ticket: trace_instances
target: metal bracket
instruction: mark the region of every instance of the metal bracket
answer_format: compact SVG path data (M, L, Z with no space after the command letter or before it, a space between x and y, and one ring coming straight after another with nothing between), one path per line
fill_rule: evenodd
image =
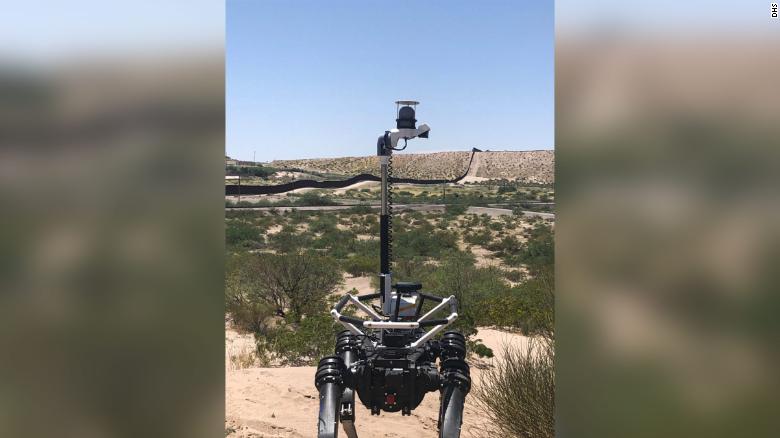
M410 343L408 347L415 348L425 343L439 332L454 322L458 317L457 308L457 304L454 296L443 298L441 302L428 312L422 316L417 321L397 322L389 321L385 319L368 306L361 301L359 296L357 297L347 293L336 305L330 312L335 321L339 322L352 333L359 336L365 336L365 333L353 323L354 317L349 321L343 320L343 315L339 312L349 303L353 303L361 310L371 317L373 321L363 321L360 327L368 329L395 329L412 330L420 328L421 324L430 319L432 315L449 305L450 307L450 314L444 319L442 323L436 325L414 342Z

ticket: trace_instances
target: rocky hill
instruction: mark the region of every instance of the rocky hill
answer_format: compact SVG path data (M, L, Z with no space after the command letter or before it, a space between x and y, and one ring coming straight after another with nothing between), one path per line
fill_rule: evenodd
M471 180L488 179L510 179L524 182L545 184L554 182L554 151L518 151L476 152L471 168L468 168L471 152L449 152L410 154L398 154L393 156L394 176L419 179L450 179L463 175L468 169L468 175ZM346 175L365 173L378 174L378 156L366 156L364 157L352 157L317 159L287 160L272 161L271 166L278 168L295 168L318 172Z

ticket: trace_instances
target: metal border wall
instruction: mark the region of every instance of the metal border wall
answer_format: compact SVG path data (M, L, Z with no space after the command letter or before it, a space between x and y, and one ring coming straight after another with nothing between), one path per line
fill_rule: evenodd
M380 182L380 178L372 174L360 174L344 180L319 181L311 180L299 180L284 184L263 186L259 185L240 186L236 185L225 185L225 193L228 196L245 195L260 195L284 193L292 190L304 188L311 188L334 189L343 188L359 182L370 181ZM481 152L478 148L473 148L469 163L465 172L459 177L452 179L430 179L426 180L407 178L392 178L392 182L399 183L429 185L449 183L456 183L463 179L468 173L472 164L475 152Z

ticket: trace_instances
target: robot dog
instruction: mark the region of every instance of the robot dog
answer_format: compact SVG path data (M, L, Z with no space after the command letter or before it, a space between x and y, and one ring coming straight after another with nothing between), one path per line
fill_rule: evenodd
M383 411L410 415L429 392L440 391L440 407L438 423L440 438L459 438L465 398L471 386L469 367L465 360L466 342L463 335L454 331L445 332L439 341L433 338L458 318L455 296L443 298L422 292L422 284L412 282L392 282L391 262L392 248L392 152L406 149L407 139L428 138L430 128L425 123L417 127L415 115L417 101L397 101L396 127L379 137L377 144L381 175L380 252L379 292L371 294L354 296L346 293L331 311L331 315L347 329L337 335L335 355L321 358L315 376L315 385L319 393L320 404L318 424L318 438L337 438L339 421L349 438L358 438L355 426L355 392L363 405L376 415ZM362 319L342 314L342 310L350 303L363 312L368 319ZM427 301L435 303L433 308L422 315L423 305ZM402 138L405 146L399 148L398 143ZM435 317L443 311L450 313Z

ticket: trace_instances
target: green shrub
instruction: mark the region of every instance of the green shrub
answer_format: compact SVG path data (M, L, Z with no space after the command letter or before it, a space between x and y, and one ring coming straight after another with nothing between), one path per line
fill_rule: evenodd
M495 356L492 349L488 347L481 343L481 340L477 340L468 340L467 345L469 350L478 356L484 358L491 358Z
M264 178L271 175L276 172L276 169L269 167L265 167L260 165L254 166L239 166L231 165L226 168L226 175L252 176Z
M401 232L396 231L394 234L394 252L397 256L396 259L411 258L416 256L431 257L439 257L443 252L448 250L457 249L457 236L454 232L437 230L433 231L431 225L426 223L425 225L418 228L409 229Z
M349 209L344 210L344 213L351 214L369 215L368 214L376 213L370 206L360 204L362 205L357 205L349 208Z
M350 243L350 250L353 256L357 256L374 257L378 257L379 251L379 239L363 240L359 240L353 239Z
M348 259L342 263L342 268L348 273L353 276L362 276L379 272L379 261L377 257L355 256Z
M549 269L515 287L488 296L482 304L483 318L495 326L516 328L528 335L537 335L552 336L554 325L554 283L552 270Z
M469 207L465 204L457 203L459 204L449 204L445 206L445 214L451 217L458 216L466 213Z
M319 249L327 249L330 256L339 259L346 259L349 254L354 251L357 242L355 233L347 230L339 230L335 228L329 229L311 243L311 247Z
M426 264L422 257L414 257L410 258L395 258L393 273L395 281L419 281L423 282L423 290L428 291L433 289L434 285L428 280L437 268L431 264Z
M415 227L423 226L428 223L426 220L422 219L413 219L411 223L412 226L417 226Z
M230 247L256 248L261 246L265 242L265 238L253 224L239 220L231 220L226 223L225 237L226 245Z
M225 302L226 312L236 328L246 331L256 332L262 328L263 321L273 314L273 310L264 302L257 299L252 293L252 284L248 281L243 271L246 266L246 260L251 256L245 255L237 255L226 258L225 275Z
M295 253L311 246L312 240L310 235L297 232L296 229L286 225L281 231L269 237L269 244L273 249L282 254Z
M528 230L524 233L527 239L526 243L522 245L507 241L503 241L496 245L495 250L499 252L499 256L505 259L508 264L513 265L520 263L528 265L530 272L535 275L538 272L554 265L554 239L552 229L549 225L542 221L537 221L532 229Z
M512 236L506 236L498 240L487 245L487 249L496 252L496 255L500 257L510 256L520 254L522 250L522 245L520 241Z
M471 244L483 246L484 247L490 243L492 239L492 234L488 229L483 229L464 235L464 241Z
M337 217L333 215L323 215L325 214L317 216L314 220L309 220L309 231L316 233L319 233L329 231L335 231L337 228Z
M516 283L522 281L525 277L524 273L522 271L509 269L504 271L504 275L508 280Z
M273 309L276 315L290 317L297 322L305 316L310 315L323 307L326 297L335 290L336 286L341 282L341 274L336 264L331 258L309 253L277 254L252 254L242 260L244 265L240 271L241 280L245 285L251 301L264 303Z
M332 353L335 343L335 336L343 327L337 325L323 306L319 312L315 312L298 321L287 318L275 327L265 329L263 333L256 337L258 354L262 356L273 356L284 366L315 366L320 358Z
M470 252L450 251L441 257L442 262L426 280L429 286L429 290L444 296L454 295L458 301L459 317L454 326L467 336L476 332L476 326L493 324L487 318L484 307L487 298L493 295L507 291L509 287L501 277L499 268L475 268L475 258Z
M503 230L504 224L500 222L491 222L488 224L488 228L494 231L499 231Z
M284 216L290 221L286 224L290 227L285 226L285 229L289 229L292 233L296 231L292 225L296 225L304 223L309 221L311 217L318 214L318 212L312 212L302 211L295 208L291 208L293 209L284 212Z
M537 272L535 277L530 279L517 287L517 292L522 298L519 309L523 314L522 320L513 325L520 328L526 333L533 334L539 334L550 337L554 334L554 307L555 303L554 284L554 275L552 266L548 266Z
M476 401L476 407L486 420L486 428L482 430L481 436L492 437L525 438L529 437L554 438L554 402L555 381L554 358L554 343L549 340L536 340L524 349L505 346L501 360L497 361L494 367L484 370L480 381L471 392Z
M332 199L321 195L315 192L306 192L299 198L294 202L298 205L305 206L325 206L338 205L338 203Z

